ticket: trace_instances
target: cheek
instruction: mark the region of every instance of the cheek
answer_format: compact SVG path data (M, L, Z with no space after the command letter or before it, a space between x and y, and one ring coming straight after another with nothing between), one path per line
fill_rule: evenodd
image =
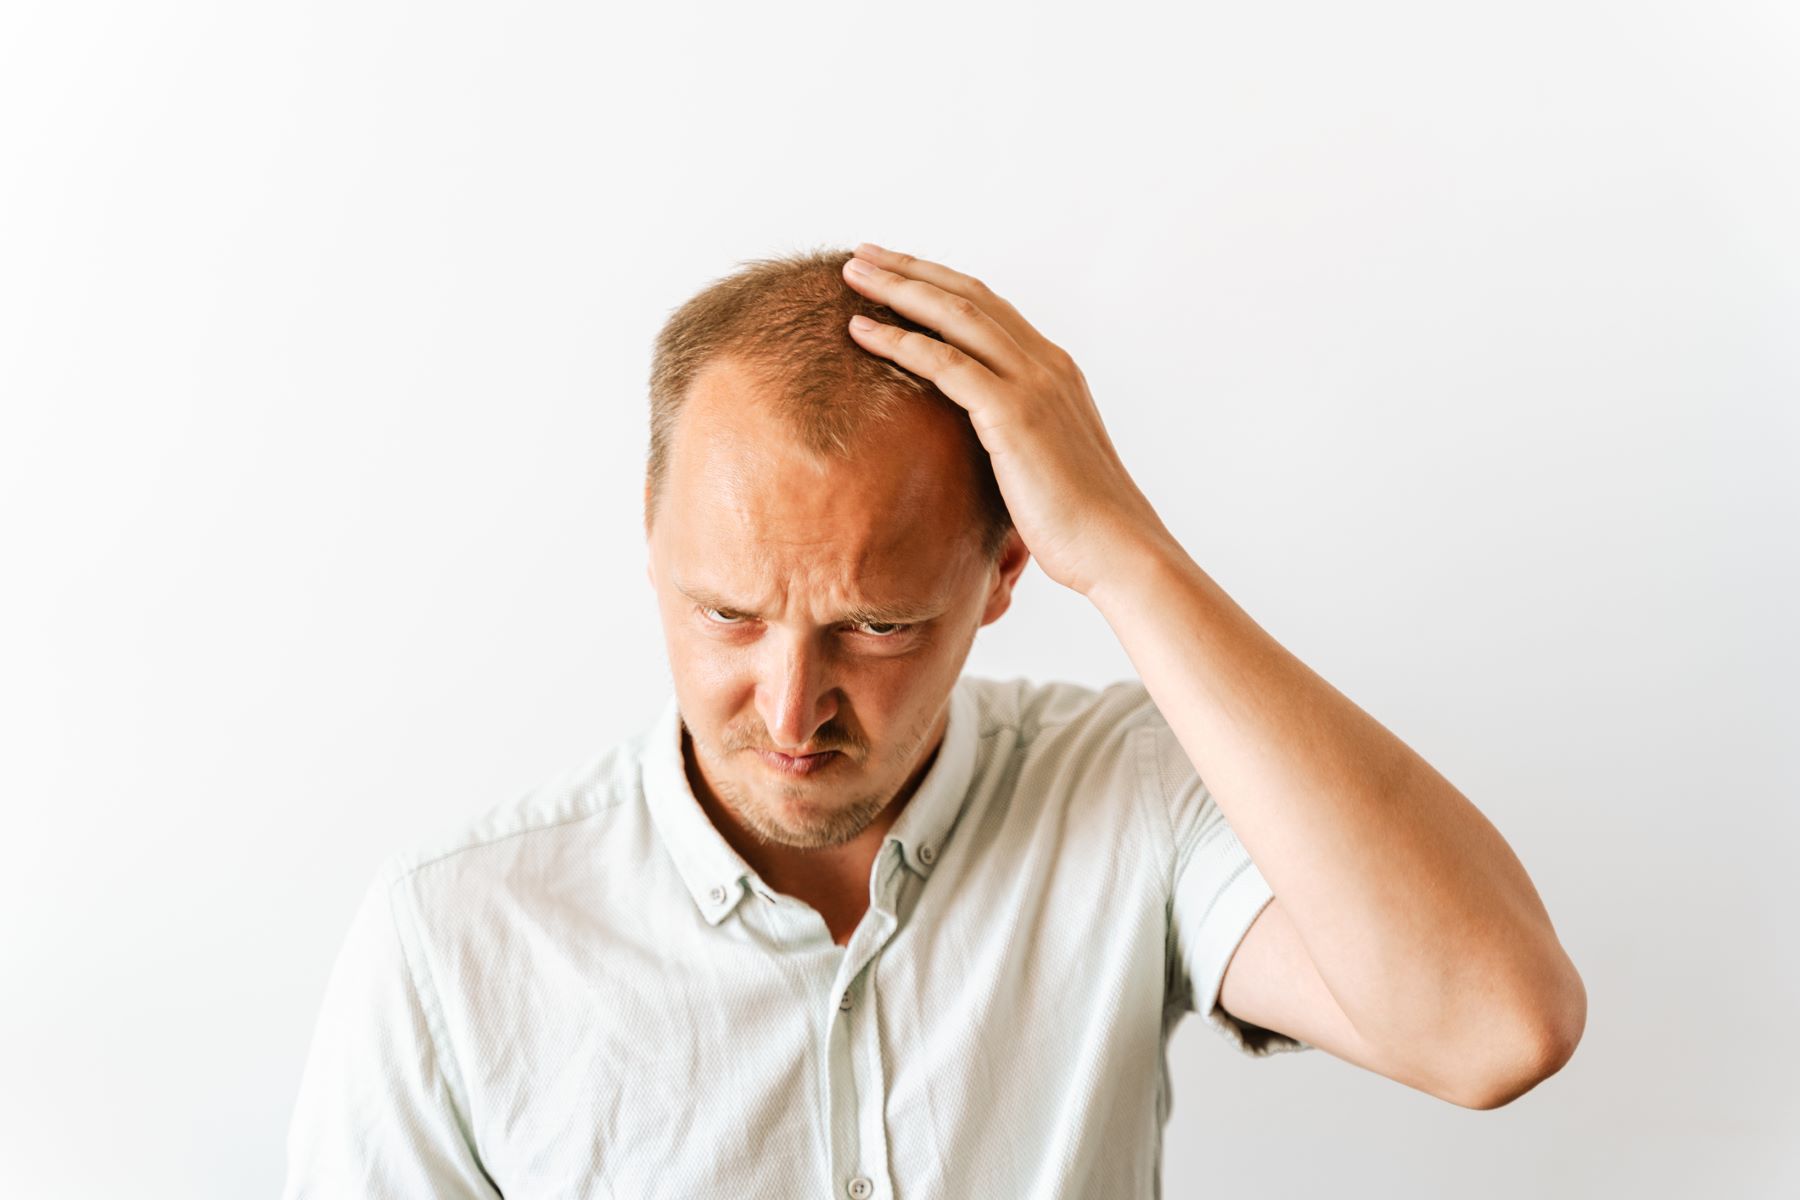
M697 637L671 623L665 612L664 635L668 668L685 719L708 740L715 740L751 694L752 683L746 676L740 659L723 651L712 639Z
M684 710L695 714L693 719L716 730L753 702L755 679L744 656L725 653L716 645L705 644L706 639L677 639L682 644L670 646L669 664Z

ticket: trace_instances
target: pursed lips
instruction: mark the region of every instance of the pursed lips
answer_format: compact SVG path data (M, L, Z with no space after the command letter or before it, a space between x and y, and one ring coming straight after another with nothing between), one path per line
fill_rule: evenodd
M757 750L758 755L771 767L785 773L799 775L809 774L825 766L838 757L840 752L836 750L826 750L803 755L790 755L768 750Z

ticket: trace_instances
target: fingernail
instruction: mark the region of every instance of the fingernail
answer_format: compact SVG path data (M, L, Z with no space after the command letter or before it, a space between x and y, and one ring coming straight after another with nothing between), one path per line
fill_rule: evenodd
M847 262L848 269L854 274L864 277L872 276L874 269L872 265L858 258L853 258Z
M866 332L875 328L875 322L860 314L852 315L850 323L852 328L862 332Z

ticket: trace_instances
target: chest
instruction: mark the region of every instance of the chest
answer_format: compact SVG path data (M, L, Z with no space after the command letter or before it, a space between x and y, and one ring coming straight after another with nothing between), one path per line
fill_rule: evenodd
M461 980L449 1017L482 1158L506 1193L636 1197L708 1194L724 1187L752 1194L799 1194L796 1182L869 1178L876 1194L1006 1194L978 1176L1000 1145L1080 1144L1114 1121L1153 1143L1164 1012L1166 917L1149 876L1113 855L1056 866L1028 863L1015 870L962 870L950 859L927 886L908 880L861 913L828 916L797 900L747 894L720 924L621 921L614 908L558 922L553 943L539 922L486 933L488 947L535 941L533 953Z

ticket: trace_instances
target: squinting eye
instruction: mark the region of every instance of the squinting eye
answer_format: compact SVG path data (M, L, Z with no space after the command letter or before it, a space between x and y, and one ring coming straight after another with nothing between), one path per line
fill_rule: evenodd
M908 626L902 624L884 623L865 623L858 628L874 637L881 638L891 637L906 630Z
M729 625L738 623L742 619L734 615L728 617L720 610L701 606L700 611L713 623Z

